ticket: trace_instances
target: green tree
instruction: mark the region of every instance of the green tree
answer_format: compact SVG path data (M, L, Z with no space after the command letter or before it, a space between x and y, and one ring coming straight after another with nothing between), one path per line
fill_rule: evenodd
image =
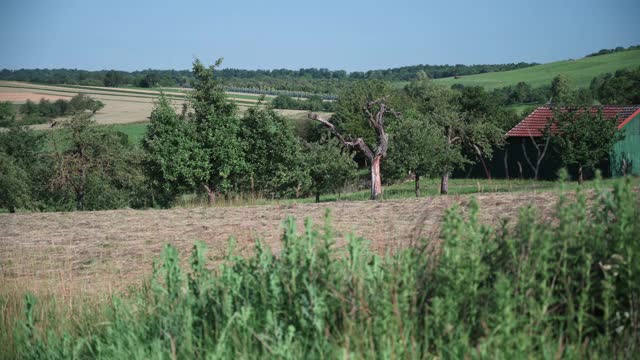
M320 195L326 193L333 193L338 192L345 186L347 182L355 177L355 172L357 165L353 160L353 153L347 152L337 139L324 136L319 142L306 143L305 148L305 167L308 171L310 179L310 190L315 196L316 202L320 202Z
M0 127L9 127L15 124L16 113L15 106L10 102L6 101L4 102L0 102Z
M33 115L38 115L39 111L38 105L33 102L34 101L28 100L25 103L20 106L20 113L26 116Z
M150 72L146 74L140 79L139 86L147 88L149 88L157 86L160 81L160 79L159 75L155 72Z
M116 87L124 83L124 77L122 73L118 71L113 70L109 70L104 76L103 82L105 87Z
M278 114L271 108L259 106L248 109L241 121L241 139L243 146L247 149L245 157L246 167L249 174L251 193L257 188L268 194L279 197L294 194L298 197L302 189L306 187L308 177L304 168L302 148L299 138L295 134L293 125L289 120Z
M9 212L14 213L18 207L28 207L31 201L29 185L30 181L29 177L26 171L16 164L16 162L11 156L0 150L0 207L7 208Z
M189 95L188 101L179 117L175 113L166 100L161 99L152 113L150 129L145 139L145 148L148 154L147 168L154 177L153 181L168 191L206 189L209 204L215 203L217 193L227 193L232 190L234 183L245 173L244 150L240 137L240 122L235 112L235 104L227 99L223 88L214 77L214 69L221 64L221 59L207 69L197 58L193 64L193 90Z
M573 108L569 109L556 109L552 120L558 129L554 139L559 149L560 156L564 164L568 166L578 166L578 181L583 182L583 168L594 169L597 164L608 157L614 144L622 139L624 135L617 130L616 121L604 118L600 108L596 113L589 108Z
M156 193L154 197L157 202L164 206L168 206L172 201L174 196L183 191L193 190L201 186L201 181L207 177L207 172L205 152L201 147L196 136L194 124L177 115L167 98L161 95L150 116L150 123L143 142L143 147L146 153L145 164L145 171Z
M572 94L573 93L570 80L566 74L560 74L553 78L551 85L551 89L552 101L556 104L571 104L573 99Z
M617 71L614 75L610 74L604 74L593 79L591 85L591 90L600 101L601 103L606 104L624 105L640 103L640 67L633 69L625 69Z
M334 124L339 132L351 138L360 137L368 144L375 144L377 135L374 127L372 127L368 115L363 110L364 105L376 99L389 96L393 91L388 83L381 81L366 81L357 81L345 87L338 95L335 112L331 117L330 121Z
M309 114L309 118L319 122L325 126L347 149L356 151L362 155L370 165L371 191L371 200L377 200L382 194L381 162L387 156L388 142L388 135L385 129L385 119L386 115L391 115L397 118L400 114L389 107L387 98L384 97L373 100L367 101L361 109L375 135L375 139L368 142L362 137L354 138L350 136L344 136L340 130L330 121L321 117L317 114ZM358 118L352 115L348 122L342 122L342 125L354 125L354 128L362 126L358 122ZM362 130L366 137L367 131Z
M101 101L99 100L91 99L91 101L89 104L88 110L90 110L91 111L94 116L95 114L95 113L103 108L104 108L105 104Z
M385 170L389 170L393 177L403 179L410 171L414 176L416 197L420 197L420 177L440 174L441 166L440 152L447 147L439 127L423 114L405 113L403 117L396 122L390 130L390 137L389 156L386 163Z
M76 210L93 210L115 208L131 205L131 195L141 186L140 169L140 161L131 157L131 150L128 146L128 138L124 134L94 126L95 122L90 113L80 113L62 124L66 131L64 137L54 142L55 171L51 180L52 186L61 191L69 190L75 193Z
M219 192L227 194L232 188L234 178L240 178L245 172L244 149L239 136L240 132L239 120L236 114L236 106L234 102L228 100L223 87L215 78L214 69L222 63L222 59L218 59L215 64L207 68L197 58L193 64L193 72L194 78L193 89L189 97L189 107L186 113L186 118L193 123L197 141L205 156L203 166L206 170L206 176L201 179L202 186L206 189L208 195L209 203L215 203L215 194Z
M41 167L45 164L41 153L44 145L45 135L41 132L37 132L26 127L13 127L6 131L0 131L0 152L5 154L10 158L12 163L18 168L22 182L21 188L23 187L28 190L29 203L30 207L36 207L39 198L43 188L46 188L46 183L49 177L42 174ZM25 201L19 206L25 206ZM22 176L23 172L25 176Z
M485 160L491 158L496 147L501 145L503 131L493 121L487 110L495 108L482 101L461 102L460 95L457 91L440 86L428 80L412 82L404 88L404 95L408 107L428 118L431 122L437 126L438 134L445 140L436 142L433 144L441 147L436 151L436 160L440 167L441 181L441 193L448 194L448 182L451 172L469 162L469 153L474 154L482 164L488 178L490 175Z

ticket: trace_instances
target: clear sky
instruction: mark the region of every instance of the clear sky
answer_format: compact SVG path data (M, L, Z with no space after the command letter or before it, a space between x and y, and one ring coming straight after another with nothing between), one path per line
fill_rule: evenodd
M326 0L322 1L246 0L205 1L77 0L2 0L0 7L0 68L59 68L136 70L141 69L188 69L195 55L209 64L219 57L225 57L224 67L260 69L315 67L353 71L385 68L419 64L468 64L518 62L546 62L580 57L603 48L640 44L640 0L522 0L374 1Z

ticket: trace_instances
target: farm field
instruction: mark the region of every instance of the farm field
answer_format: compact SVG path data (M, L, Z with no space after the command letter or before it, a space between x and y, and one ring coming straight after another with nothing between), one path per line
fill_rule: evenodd
M591 81L595 76L605 73L612 73L620 69L640 66L640 50L627 51L573 60L567 60L544 64L521 69L501 72L494 72L460 77L457 79L453 77L437 79L435 81L446 85L461 84L467 86L484 86L487 90L516 84L523 81L534 87L550 84L553 78L559 74L566 74L570 79L574 87L579 88L588 87Z
M235 250L240 254L249 255L256 239L261 239L277 253L280 247L281 224L286 217L293 216L301 229L305 217L317 224L322 224L326 209L330 209L335 229L340 233L339 247L345 245L345 234L354 233L371 241L372 248L380 253L409 245L420 237L436 238L439 233L439 225L445 210L455 205L464 209L472 198L476 198L481 208L480 219L483 223L495 225L503 219L516 219L521 208L530 204L539 209L541 214L551 214L560 192L576 190L577 183L538 182L514 180L491 181L468 179L451 179L449 196L437 196L437 180L427 179L421 182L425 196L418 198L413 197L411 182L385 187L386 201L380 202L366 201L367 191L345 194L338 202L335 195L322 196L322 203L314 204L312 198L279 201L257 200L248 207L246 202L220 201L216 207L206 207L197 202L185 203L176 208L163 210L119 210L84 212L67 212L0 214L0 293L22 293L26 291L41 293L92 293L122 289L139 282L150 272L152 260L159 255L164 244L171 243L185 255L197 240L203 240L211 250L212 259L218 261L227 252L230 236L235 238ZM631 179L632 188L639 189L639 179ZM582 186L588 190L594 186L594 182L587 182ZM610 187L616 180L604 180L602 184Z
M123 289L130 285L139 283L150 271L153 258L158 256L164 244L170 243L186 254L197 239L207 243L214 261L218 260L228 251L229 237L234 236L236 253L247 255L253 247L255 239L261 239L277 253L280 247L281 223L288 216L293 216L301 229L303 218L311 218L315 224L322 224L326 208L331 209L334 227L340 233L338 247L345 246L345 233L353 232L370 240L373 249L380 253L402 246L406 246L420 237L436 236L445 210L455 204L465 208L470 200L471 196L442 196L380 202L360 201L314 204L291 204L241 207L181 208L166 210L121 210L89 212L0 214L0 284L0 293L24 292L70 294L92 293ZM503 218L515 218L519 207L531 203L545 213L551 210L558 196L554 192L524 193L480 194L476 196L482 210L480 221L494 224Z
M68 99L81 92L105 103L105 107L95 114L96 123L101 125L116 124L135 124L136 130L141 126L136 123L148 122L155 100L160 94L158 90L81 86L61 85L55 86L5 81L0 81L0 101L8 101L16 103L23 103L29 100L36 102L43 98L54 101L60 98ZM243 94L229 93L230 99L237 103L240 111L244 111L247 107L255 105L259 100L259 96ZM165 92L176 110L180 110L186 95L182 92ZM279 112L288 117L299 118L308 112L297 110L279 110ZM32 128L42 130L49 129L49 124L32 125ZM265 97L265 101L269 101L270 97Z

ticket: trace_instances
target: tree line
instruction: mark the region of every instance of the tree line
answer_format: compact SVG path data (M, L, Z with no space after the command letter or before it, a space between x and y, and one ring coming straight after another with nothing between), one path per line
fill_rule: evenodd
M302 79L325 80L350 80L373 79L392 81L408 81L416 79L419 71L425 73L431 78L438 78L455 76L470 75L492 72L513 70L538 65L538 63L521 63L470 65L457 64L453 65L418 65L376 70L348 72L344 70L331 70L324 68L302 68L298 70L281 69L265 70L248 70L231 68L219 69L217 75L225 85L233 84L236 79L240 85L245 80L256 80L262 82L269 79ZM122 84L139 85L143 87L164 86L180 86L187 85L189 80L193 79L193 73L188 70L154 70L150 69L132 72L112 70L90 71L74 69L22 69L16 70L2 69L0 73L0 80L25 81L38 83L59 84L94 85L117 86Z
M63 116L73 115L87 110L94 114L104 107L104 103L84 94L77 94L69 100L61 99L53 101L43 98L38 103L28 100L23 104L14 104L8 101L0 102L0 127L6 127L27 125L42 124L53 121L52 119Z

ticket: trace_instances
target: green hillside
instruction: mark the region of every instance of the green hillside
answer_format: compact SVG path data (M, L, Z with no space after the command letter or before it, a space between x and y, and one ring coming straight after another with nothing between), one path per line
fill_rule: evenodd
M640 50L632 50L574 60L560 61L521 69L502 72L496 72L460 77L456 79L452 77L434 80L446 85L461 84L468 86L483 86L488 89L497 88L516 84L523 81L534 87L549 85L556 75L563 73L569 77L575 87L588 87L593 77L603 73L612 72L624 68L640 66Z

